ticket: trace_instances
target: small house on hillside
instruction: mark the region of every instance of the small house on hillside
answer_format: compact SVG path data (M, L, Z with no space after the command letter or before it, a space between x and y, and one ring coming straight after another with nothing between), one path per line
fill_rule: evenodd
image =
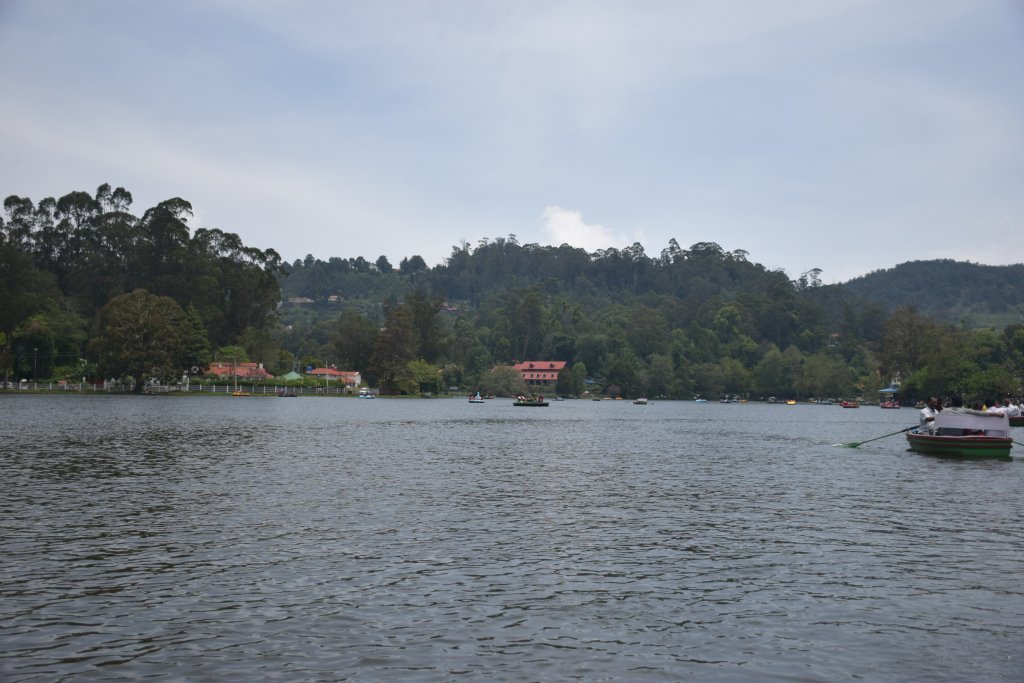
M236 363L222 362L218 361L210 364L206 374L215 376L221 378L233 379L234 377L245 380L261 380L274 377L263 368L262 363L250 362L240 362Z
M514 368L521 373L523 379L529 386L546 386L553 385L557 382L558 376L561 371L566 365L566 361L526 361L515 365Z
M362 384L361 374L357 371L339 371L333 368L319 367L304 373L308 376L317 378L337 381L342 385L350 387L356 387Z

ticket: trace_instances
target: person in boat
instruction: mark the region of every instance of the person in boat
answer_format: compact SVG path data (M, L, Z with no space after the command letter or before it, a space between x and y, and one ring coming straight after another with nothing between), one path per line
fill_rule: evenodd
M920 412L917 433L933 433L935 416L942 410L942 405L940 400L936 397L932 396L928 400L925 406Z
M989 414L998 415L1006 415L1005 408L999 398L995 398L986 402L988 406L985 412Z
M1020 406L1013 401L1012 397L1009 397L1004 400L1005 413L1007 417L1020 417L1021 413Z
M985 403L981 401L976 401L965 406L959 397L953 397L950 401L949 411L955 413L977 415L988 415Z

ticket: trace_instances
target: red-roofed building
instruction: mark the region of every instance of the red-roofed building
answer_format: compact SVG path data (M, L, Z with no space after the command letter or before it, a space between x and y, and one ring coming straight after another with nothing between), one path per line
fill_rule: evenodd
M250 362L229 363L223 362L213 362L205 373L209 375L214 375L220 378L233 378L232 369L234 369L234 377L247 380L257 380L268 379L273 377L263 368L262 363Z
M515 365L514 368L520 372L525 382L529 385L538 385L543 386L550 385L554 385L557 381L559 373L566 365L566 361L526 361Z
M320 367L310 370L304 374L313 377L330 380L335 380L346 386L355 387L362 385L361 374L357 371L339 371L333 368Z

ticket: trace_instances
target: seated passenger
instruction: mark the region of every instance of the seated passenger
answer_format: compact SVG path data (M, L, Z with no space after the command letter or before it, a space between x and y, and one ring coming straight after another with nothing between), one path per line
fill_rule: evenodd
M940 412L942 408L941 403L937 397L933 396L928 399L926 406L920 411L919 420L918 433L925 434L933 433L934 423L935 416Z

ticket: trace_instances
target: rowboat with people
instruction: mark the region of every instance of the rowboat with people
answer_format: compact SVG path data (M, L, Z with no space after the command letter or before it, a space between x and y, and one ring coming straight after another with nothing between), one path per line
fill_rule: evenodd
M930 429L918 427L907 432L906 437L912 450L926 454L970 458L990 458L1009 459L1013 441L1010 435L1010 421L1006 416L975 411L949 409L941 411L935 416Z

